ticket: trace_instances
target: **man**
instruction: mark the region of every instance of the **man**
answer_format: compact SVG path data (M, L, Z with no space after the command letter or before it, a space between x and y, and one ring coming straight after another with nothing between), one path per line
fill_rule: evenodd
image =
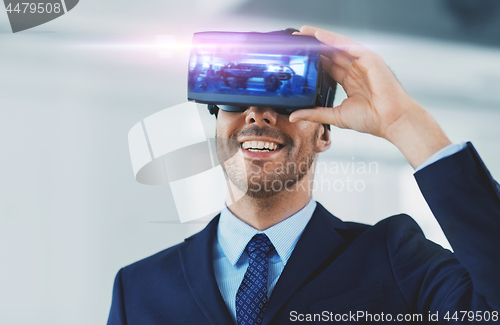
M500 187L492 178L471 144L453 145L432 117L405 92L382 58L347 38L304 25L299 34L315 37L326 45L322 59L327 72L342 85L348 96L339 107L323 107L296 111L288 116L266 107L250 107L238 113L219 110L217 118L217 137L235 139L241 144L245 163L226 166L225 173L238 190L249 186L244 197L223 211L202 231L182 243L120 270L115 281L109 324L285 324L299 321L312 322L378 323L391 322L445 323L456 321L460 323L497 321L500 304L500 219ZM330 136L327 124L371 134L391 141L417 171L415 176L423 194L454 249L454 254L425 239L418 225L406 215L392 216L373 226L340 221L312 199L309 185L313 179L316 156L330 147ZM242 168L247 170L248 179L242 179ZM277 182L283 185L279 190L270 185Z

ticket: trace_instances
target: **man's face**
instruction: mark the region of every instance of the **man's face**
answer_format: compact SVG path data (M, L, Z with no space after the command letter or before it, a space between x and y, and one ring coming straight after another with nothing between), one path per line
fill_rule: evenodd
M289 122L289 116L279 114L271 108L251 107L243 112L228 112L219 110L217 121L217 138L226 138L236 140L242 148L244 158L244 165L237 160L233 160L230 164L226 163L224 170L228 177L240 190L244 190L248 184L247 195L257 198L269 197L283 191L294 191L297 183L309 172L318 152L326 150L330 146L329 132L320 124L305 121ZM219 156L224 156L224 152L229 152L228 148L224 148L226 142L221 141L217 149Z

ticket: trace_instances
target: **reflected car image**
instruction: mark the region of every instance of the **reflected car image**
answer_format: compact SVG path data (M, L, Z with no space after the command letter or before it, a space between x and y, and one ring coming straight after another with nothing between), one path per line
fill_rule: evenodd
M264 86L267 91L274 92L279 89L283 81L290 80L295 74L293 70L290 67L278 64L265 64L243 63L237 63L231 62L220 69L217 73L219 75L223 78L225 85L231 88L240 88L245 89L247 88L248 80L252 78L263 78L264 82Z

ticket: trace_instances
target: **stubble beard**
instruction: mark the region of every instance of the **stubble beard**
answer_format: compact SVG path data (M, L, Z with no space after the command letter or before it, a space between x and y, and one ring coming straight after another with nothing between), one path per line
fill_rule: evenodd
M309 141L303 143L298 149L292 140L281 150L286 150L285 159L276 163L277 167L273 170L269 170L269 164L264 160L255 158L250 160L246 160L243 166L235 161L229 161L223 164L224 171L229 180L241 191L251 198L262 199L272 197L285 191L291 192L297 190L297 185L309 171L314 162L316 155L315 146L315 142L318 132L317 130ZM243 171L245 167L246 173Z

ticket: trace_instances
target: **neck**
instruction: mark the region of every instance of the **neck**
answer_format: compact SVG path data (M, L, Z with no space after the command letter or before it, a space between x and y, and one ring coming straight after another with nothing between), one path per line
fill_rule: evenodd
M312 171L303 177L301 181L293 186L293 190L284 190L270 197L256 198L246 195L228 207L233 214L241 220L254 228L261 231L266 229L286 219L305 207L311 198L311 188L313 175Z

